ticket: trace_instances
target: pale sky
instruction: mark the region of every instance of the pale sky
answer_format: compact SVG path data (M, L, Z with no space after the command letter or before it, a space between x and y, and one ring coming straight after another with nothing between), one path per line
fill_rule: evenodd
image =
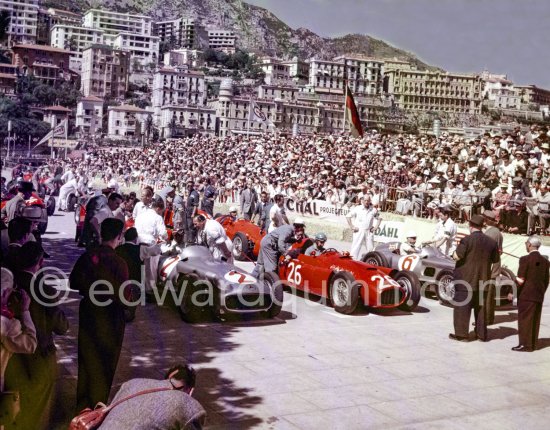
M412 52L424 62L457 73L477 73L486 69L493 73L505 74L518 85L533 84L550 90L550 0L244 0L250 3L267 8L292 28L305 27L324 37L340 36L350 33L362 33L381 39L396 47Z

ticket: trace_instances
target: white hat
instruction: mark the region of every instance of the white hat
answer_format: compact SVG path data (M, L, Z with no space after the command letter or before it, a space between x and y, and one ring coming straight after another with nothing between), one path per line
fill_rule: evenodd
M302 217L297 217L293 222L294 225L304 225L305 227L305 222Z
M235 206L231 206L229 209L230 214L232 212L238 212L238 208Z
M413 230L411 230L407 232L406 238L416 237L414 238L418 237L417 236L416 232Z

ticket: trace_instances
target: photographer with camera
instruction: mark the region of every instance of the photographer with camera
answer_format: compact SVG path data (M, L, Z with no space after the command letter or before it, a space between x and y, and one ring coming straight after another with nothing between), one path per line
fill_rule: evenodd
M1 324L0 335L0 363L1 367L0 380L0 427L12 421L16 414L18 394L14 392L4 392L4 374L9 361L13 353L31 354L35 351L37 344L36 330L29 312L30 298L23 290L14 289L13 273L2 266L1 270L0 299L1 310L0 319Z

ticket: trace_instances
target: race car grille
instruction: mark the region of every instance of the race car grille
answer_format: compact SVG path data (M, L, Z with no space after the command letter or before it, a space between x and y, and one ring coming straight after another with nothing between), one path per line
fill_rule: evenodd
M381 299L381 305L385 306L392 305L397 305L402 302L403 296L403 291L400 289L394 288L396 289L387 289L383 291L382 291L380 299Z
M233 295L229 296L225 298L225 305L228 310L237 312L242 311L260 311L270 309L272 302L271 296L267 294L262 295L246 295L242 297L242 301L239 296Z

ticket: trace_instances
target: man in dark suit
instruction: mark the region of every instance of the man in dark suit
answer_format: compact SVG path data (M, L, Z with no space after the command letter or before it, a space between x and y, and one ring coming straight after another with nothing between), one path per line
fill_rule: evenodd
M453 256L457 261L454 273L455 292L453 317L455 333L448 336L453 340L469 342L469 324L471 311L474 310L477 338L483 341L487 341L487 325L484 306L484 298L488 283L491 279L492 265L501 261L497 243L482 232L484 221L481 215L473 215L469 221L470 234L461 240Z
M512 348L512 350L530 352L535 350L539 331L544 295L549 283L549 276L550 262L543 256L538 251L541 245L541 240L535 236L531 236L526 242L526 248L529 254L520 258L517 278L518 288L518 319L519 345Z
M121 240L124 224L121 220L114 218L106 218L101 224L100 230L101 238L101 245L85 252L75 263L69 278L71 289L78 290L82 298L79 309L78 356L77 411L89 407L93 408L98 402L107 402L122 346L125 328L123 293L122 289L125 282L129 280L128 266L124 260L114 252Z

